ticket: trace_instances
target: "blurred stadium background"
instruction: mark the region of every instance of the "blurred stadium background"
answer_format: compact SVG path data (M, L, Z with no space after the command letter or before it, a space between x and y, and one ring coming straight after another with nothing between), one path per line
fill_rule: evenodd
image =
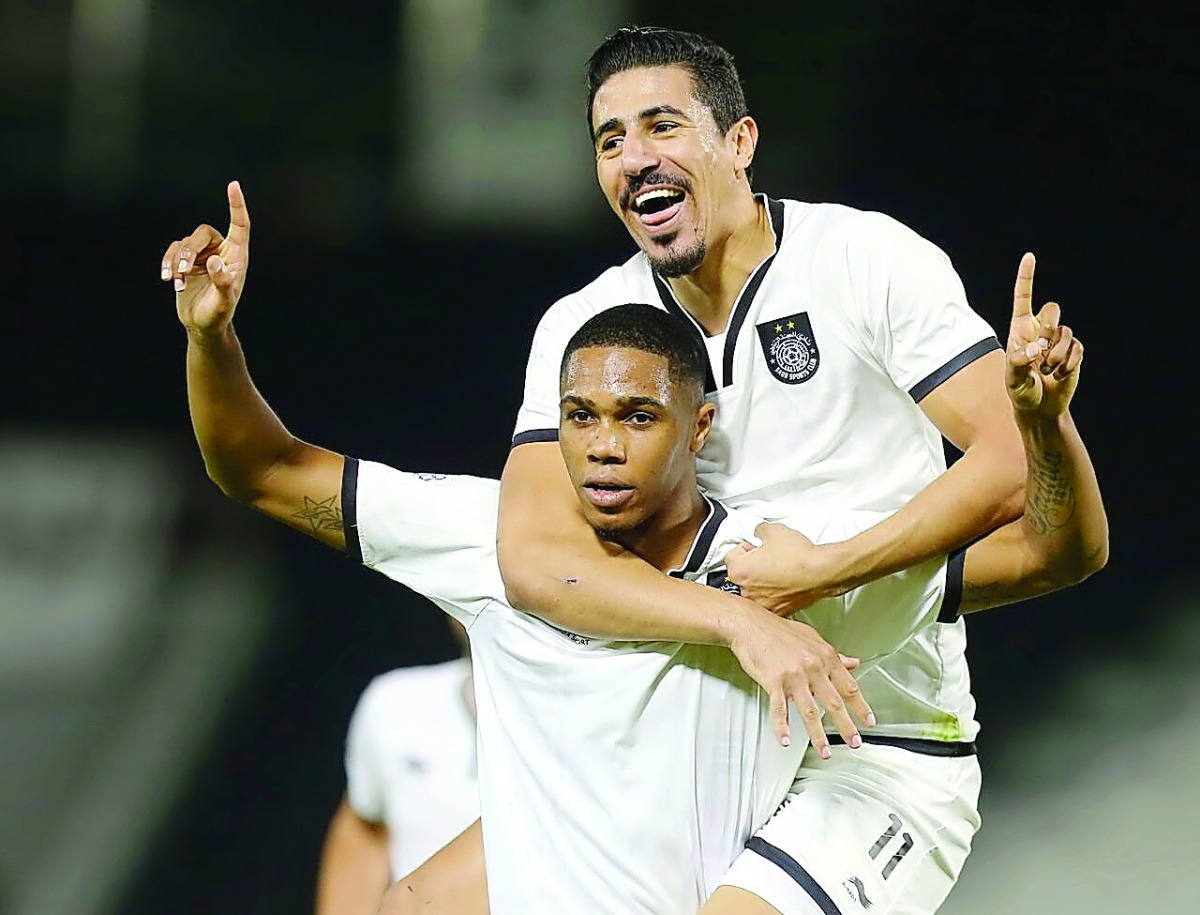
M1187 21L1137 5L992 7L947 2L842 4L504 0L414 0L398 3L167 3L148 0L6 0L0 6L0 341L0 912L21 915L307 911L322 832L342 790L341 747L349 711L370 676L392 666L447 659L455 649L433 606L224 500L207 481L190 433L183 390L183 338L157 269L163 247L204 220L225 226L224 183L241 179L254 217L254 265L237 323L258 385L297 435L412 470L497 474L503 462L532 330L544 307L632 249L594 187L583 116L582 61L611 28L636 21L698 29L735 52L762 135L754 182L771 193L884 210L916 228L951 254L979 311L1002 330L1020 252L1038 252L1037 297L1058 299L1089 349L1077 414L1105 487L1113 530L1110 568L1076 590L971 621L971 654L983 728L984 828L947 914L1195 912L1200 891L1200 797L1191 768L1200 750L1200 602L1185 513L1194 510L1195 168L1187 112L1198 92Z

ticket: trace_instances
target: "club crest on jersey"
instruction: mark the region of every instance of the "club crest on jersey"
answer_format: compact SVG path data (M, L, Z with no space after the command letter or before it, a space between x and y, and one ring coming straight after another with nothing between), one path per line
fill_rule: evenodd
M820 354L807 313L803 312L789 316L775 319L757 325L757 330L767 364L774 377L787 384L800 384L812 377L819 368Z

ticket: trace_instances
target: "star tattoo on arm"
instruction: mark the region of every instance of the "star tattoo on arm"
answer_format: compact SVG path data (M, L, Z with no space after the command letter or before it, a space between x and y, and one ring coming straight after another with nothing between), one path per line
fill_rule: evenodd
M292 516L306 523L310 526L314 535L322 531L343 531L343 515L337 495L319 501L304 495L304 505L302 510Z

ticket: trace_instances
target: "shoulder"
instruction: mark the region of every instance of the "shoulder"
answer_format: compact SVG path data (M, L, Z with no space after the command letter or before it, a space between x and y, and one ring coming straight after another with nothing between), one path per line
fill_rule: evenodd
M886 252L889 245L921 243L929 244L919 233L888 214L835 203L810 203L792 200L784 200L786 211L785 245L792 241L797 247L810 246L828 253L830 248Z
M359 710L363 718L383 717L392 722L416 709L427 709L430 702L443 693L450 694L460 687L470 668L470 660L459 658L448 662L394 669L373 678L363 692L359 701Z
M592 316L617 305L646 300L648 293L653 291L653 279L645 259L639 252L622 264L607 269L585 286L559 299L545 312L538 325L537 333L538 337L570 335Z

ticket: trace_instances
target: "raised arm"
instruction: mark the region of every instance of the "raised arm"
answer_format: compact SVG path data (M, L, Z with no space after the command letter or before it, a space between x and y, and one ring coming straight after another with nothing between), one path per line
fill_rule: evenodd
M190 236L169 245L161 264L161 279L173 282L178 316L187 331L187 385L192 424L210 477L227 495L343 551L345 547L340 490L344 457L297 440L280 421L252 383L232 321L247 276L250 220L240 185L233 181L227 189L231 223L226 237L208 225L200 225Z
M1023 516L970 547L965 554L961 612L970 612L1026 599L1078 583L1105 566L1108 556L1108 524L1097 479L1088 454L1068 409L1078 381L1084 349L1069 327L1059 324L1059 307L1051 302L1039 313L1040 332L1049 333L1050 345L1043 345L1032 328L1028 298L1016 301L1007 351L1006 385L1022 437L1026 458L1025 508Z
M743 593L778 613L791 613L825 597L841 594L852 588L950 552L980 538L1021 515L1024 492L1022 437L1016 426L1004 386L1005 355L997 349L974 360L919 400L919 405L943 436L963 452L959 460L887 519L846 542L814 546L785 528L776 528L762 549L746 554L730 565L730 578L741 584ZM1021 260L1013 296L1029 305L1034 268L1034 257L1029 253ZM1031 313L1027 315L1026 329L1045 340L1048 333Z
M665 576L631 553L598 538L582 516L558 446L553 442L533 442L517 445L511 452L502 477L497 553L510 603L577 633L601 638L676 641L730 646L747 673L768 691L778 736L788 737L787 699L793 700L817 752L829 753L817 702L826 709L847 743L857 745L859 738L846 706L864 723L874 724L874 718L839 654L808 625L778 618L750 601L719 590Z

